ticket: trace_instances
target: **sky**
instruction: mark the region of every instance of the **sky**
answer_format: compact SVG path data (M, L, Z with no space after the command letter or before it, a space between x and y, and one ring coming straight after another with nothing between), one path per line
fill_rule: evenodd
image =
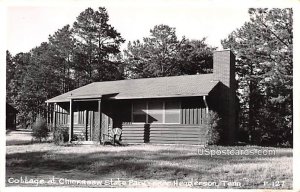
M79 14L87 8L91 7L95 10L100 6L106 7L110 18L109 23L127 40L121 47L125 48L128 42L149 36L151 30L155 25L166 24L176 28L178 38L184 36L190 39L201 39L206 37L209 45L221 48L221 39L225 38L233 31L242 26L245 22L249 20L248 12L248 7L234 6L220 6L213 4L205 4L200 1L189 0L183 1L161 1L157 0L151 1L144 1L125 0L121 1L98 1L98 3L72 4L50 4L45 5L41 4L27 5L13 5L7 6L7 26L6 30L7 38L7 49L14 55L20 52L26 52L46 41L50 35L67 24L72 25Z

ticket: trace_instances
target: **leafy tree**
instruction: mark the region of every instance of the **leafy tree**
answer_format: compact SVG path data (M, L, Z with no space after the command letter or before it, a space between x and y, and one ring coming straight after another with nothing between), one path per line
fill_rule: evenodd
M60 94L59 85L60 85L59 72L55 65L54 66L55 61L52 56L50 47L48 43L43 43L38 47L32 49L30 53L31 56L29 65L27 66L27 70L22 80L22 85L19 89L18 96L18 105L21 113L20 114L25 118L26 124L25 126L27 127L32 124L38 115L45 116L46 108L45 100Z
M72 47L66 34L69 30L68 25L48 38L51 43L42 43L40 46L33 49L28 53L20 53L13 57L11 62L8 54L7 59L8 71L7 69L9 83L7 89L7 99L13 101L19 112L17 119L18 123L22 123L23 127L28 127L33 123L38 114L45 115L46 106L45 104L45 100L67 91L67 86L65 84L66 80L72 81L71 79L66 77L69 65L67 57L70 57L69 51ZM68 88L70 88L69 84Z
M200 40L193 40L191 41L183 37L183 39L179 41L177 37L175 28L170 27L167 25L157 25L152 29L150 31L150 37L144 37L142 42L138 40L128 43L127 50L124 51L127 65L127 69L130 78L151 77L170 76L174 75L191 74L202 73L205 71L205 67L209 66L209 56L211 56L213 48L208 47L205 43L205 39Z
M15 63L14 65L12 56L9 51L6 51L6 90L8 94L6 95L8 96L10 91L9 84L14 78L15 68ZM8 102L11 102L10 97L7 97L6 97Z
M6 60L7 69L6 74L7 74L6 78L7 100L15 101L14 100L18 93L18 91L22 84L22 81L25 75L27 70L27 66L29 65L30 58L30 54L26 53L20 53L16 54L13 58L10 54L8 50Z
M223 47L232 49L235 53L237 58L237 62L236 66L239 80L239 96L242 103L242 109L241 126L248 128L252 143L265 143L273 145L286 142L292 143L292 73L293 64L292 59L293 42L292 23L292 9L249 9L250 21L245 23L242 27L233 32L225 39L222 42Z
M22 99L21 87L23 86L23 80L26 75L28 66L29 66L30 61L30 57L31 57L29 53L19 53L14 56L11 56L8 51L7 54L6 62L7 68L7 80L6 85L7 83L6 92L6 99L9 103L13 103L13 105L17 108L19 112L17 118L17 123L24 123L25 126L26 124L26 119L23 113L22 112L22 107L21 103Z
M76 39L75 59L76 67L75 65L76 76L84 80L78 84L80 85L85 84L95 81L110 80L120 79L122 75L120 73L118 63L109 59L120 52L119 48L121 43L125 41L121 36L115 29L115 28L108 24L109 18L108 14L105 8L101 7L95 12L92 8L88 8L77 17L77 21L73 23L74 35Z

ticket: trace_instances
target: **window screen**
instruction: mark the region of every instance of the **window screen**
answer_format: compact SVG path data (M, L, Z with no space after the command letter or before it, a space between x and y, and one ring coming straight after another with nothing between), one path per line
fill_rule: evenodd
M180 102L176 101L146 101L144 102L137 102L133 103L132 108L132 122L139 123L180 123Z
M165 104L165 123L180 123L180 103L176 101L166 101Z
M132 115L132 119L133 117L132 121L135 122L141 122L145 123L146 121L146 102L142 103L138 102L139 103L135 103L133 104Z
M148 102L148 123L163 123L163 102L159 101L150 101L152 102Z

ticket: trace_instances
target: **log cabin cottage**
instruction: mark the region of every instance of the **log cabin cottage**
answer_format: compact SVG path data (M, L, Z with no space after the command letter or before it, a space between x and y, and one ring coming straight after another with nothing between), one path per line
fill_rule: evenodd
M125 143L146 143L169 144L206 144L207 123L206 118L210 110L218 112L222 120L222 127L226 143L231 144L234 140L236 129L236 103L235 62L235 56L230 50L214 51L213 58L213 73L209 74L189 75L165 77L122 80L115 81L97 82L92 83L68 92L48 100L46 102L52 110L51 115L48 119L55 126L68 126L70 138L74 138L75 135L85 141L96 142L101 142L104 134L108 134L112 129L117 127L122 129L121 141Z

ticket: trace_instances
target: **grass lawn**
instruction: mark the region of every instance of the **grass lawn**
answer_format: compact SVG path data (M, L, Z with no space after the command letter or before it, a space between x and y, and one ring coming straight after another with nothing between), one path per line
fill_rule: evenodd
M227 154L210 156L203 154L200 146L164 145L134 145L118 147L111 146L89 145L80 145L56 146L51 143L32 144L27 137L27 142L14 142L15 136L12 132L7 135L6 158L6 186L41 186L112 187L181 187L204 188L247 188L292 189L292 149L282 148L266 148L254 146L233 147L211 146L204 149L215 150L216 153L227 150L231 150L235 153L245 150L275 150L276 154L262 155L233 155Z

